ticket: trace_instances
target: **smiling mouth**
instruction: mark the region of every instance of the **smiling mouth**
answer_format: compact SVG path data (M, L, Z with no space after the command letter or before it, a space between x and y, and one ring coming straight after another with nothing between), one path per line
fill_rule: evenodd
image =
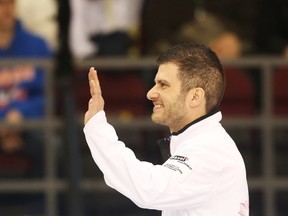
M154 104L154 110L156 110L164 107L163 106L162 104L161 104Z

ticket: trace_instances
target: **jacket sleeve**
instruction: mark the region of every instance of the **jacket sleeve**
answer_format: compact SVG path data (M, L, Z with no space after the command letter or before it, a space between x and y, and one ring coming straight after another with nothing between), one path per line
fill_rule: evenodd
M150 163L138 160L130 149L126 147L124 143L118 140L117 134L112 126L107 123L104 110L93 116L84 128L85 137L94 160L103 173L106 184L115 189L133 201L139 207L159 210L181 208L190 208L203 202L212 187L213 178L206 174L202 175L201 171L197 172L197 164L194 165L183 162L184 156L180 156L172 157L162 165L154 165Z

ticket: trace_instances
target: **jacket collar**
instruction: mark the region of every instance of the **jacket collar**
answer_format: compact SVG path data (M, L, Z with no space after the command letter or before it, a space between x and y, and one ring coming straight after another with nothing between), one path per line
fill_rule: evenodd
M171 135L178 135L185 131L186 129L195 124L213 115L219 111L220 110L216 109L200 117L195 120L194 120L188 124L178 131L176 132L171 133Z
M207 115L202 116L195 120L191 122L178 131L176 132L171 133L170 136L160 139L157 142L160 148L161 153L164 160L165 161L169 159L171 155L170 150L170 146L171 136L176 136L181 134L185 131L191 126L219 112L219 111L220 110L216 109L212 111L211 112L206 114Z

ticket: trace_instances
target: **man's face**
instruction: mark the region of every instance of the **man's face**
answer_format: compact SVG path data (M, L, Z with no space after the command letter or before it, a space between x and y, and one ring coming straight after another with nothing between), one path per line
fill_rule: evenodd
M152 120L156 123L167 126L169 127L171 132L175 132L179 130L187 124L187 116L186 95L181 95L181 82L177 76L179 72L176 64L170 63L166 63L161 65L160 65L157 73L155 79L155 84L152 88L147 94L147 98L153 102L154 106L152 116Z
M0 30L10 30L14 28L15 21L16 17L15 4L15 0L0 0Z

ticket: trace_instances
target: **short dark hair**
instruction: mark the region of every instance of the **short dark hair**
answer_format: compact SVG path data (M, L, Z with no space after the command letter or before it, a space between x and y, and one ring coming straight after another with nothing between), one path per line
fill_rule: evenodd
M215 53L211 49L204 45L195 43L181 43L169 49L160 55L157 61L160 64L168 63L170 62L176 64L179 68L179 78L182 83L181 92L185 94L192 88L201 87L205 91L206 105L206 113L218 108L224 94L226 83L224 71L223 67L219 59Z

